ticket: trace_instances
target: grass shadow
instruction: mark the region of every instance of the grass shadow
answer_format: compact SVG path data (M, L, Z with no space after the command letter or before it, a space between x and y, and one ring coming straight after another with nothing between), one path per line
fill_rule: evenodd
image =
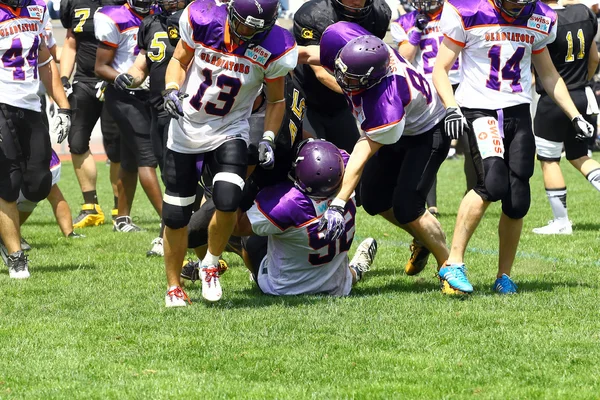
M573 230L593 231L600 231L600 224L594 223L577 223L573 225Z
M86 271L98 269L95 264L76 264L72 263L70 264L53 265L45 266L37 266L32 269L33 272L48 273L61 273L69 271L86 270Z
M573 281L552 282L536 281L527 281L522 283L517 282L518 288L519 293L534 292L551 292L558 288L575 288L598 289L598 285L581 282Z

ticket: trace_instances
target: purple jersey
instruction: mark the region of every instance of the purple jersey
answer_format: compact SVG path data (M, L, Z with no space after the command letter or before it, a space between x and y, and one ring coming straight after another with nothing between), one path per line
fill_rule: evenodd
M391 34L395 44L398 47L406 42L409 42L417 47L417 50L412 64L429 79L431 84L433 68L437 55L439 45L444 39L440 26L441 8L432 14L428 14L429 20L423 32L419 34L414 25L418 11L416 10L401 16L390 25ZM460 83L459 59L449 72L450 82L454 85ZM418 38L418 42L414 43L413 35Z
M7 6L0 4L0 91L2 95L0 102L22 108L41 112L40 100L37 94L39 85L38 70L38 53L41 37L49 20L49 15L44 0L32 0L28 6L14 10Z
M265 293L277 295L289 295L319 293L324 293L336 296L342 296L351 293L352 276L348 266L348 253L354 237L356 206L353 198L348 202L345 210L346 230L340 239L331 242L323 239L323 232L318 232L317 227L319 220L334 197L319 201L312 199L296 188L292 182L284 182L260 191L255 200L255 204L247 213L253 230L257 235L268 236L268 251L260 266L258 278L259 285Z
M369 89L345 94L362 129L370 139L382 144L394 144L403 134L408 136L421 134L431 129L444 118L445 112L443 105L433 87L422 74L396 52L388 46L390 54L391 73L379 83ZM352 39L369 33L358 25L348 22L339 22L328 27L323 34L320 46L321 50L320 57L322 65L333 72L335 57L344 45Z
M456 93L456 100L459 106L494 110L531 102L532 66L532 54L537 54L543 51L548 43L553 42L556 36L556 13L546 5L539 1L525 7L535 7L530 18L511 21L489 0L447 0L444 5L440 24L443 34L450 40L461 47L462 78Z

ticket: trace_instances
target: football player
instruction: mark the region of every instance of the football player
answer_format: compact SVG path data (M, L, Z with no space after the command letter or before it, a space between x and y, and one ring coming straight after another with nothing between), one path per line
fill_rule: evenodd
M339 86L331 75L319 65L298 65L294 72L295 86L303 88L307 97L307 119L318 138L325 138L350 153L360 135L355 120ZM330 25L339 21L352 21L359 24L372 34L383 39L387 32L391 17L391 11L384 0L310 0L303 4L294 15L294 37L300 46L318 45L325 29Z
M57 104L59 108L52 125L52 131L61 141L69 134L71 110L60 80L57 68L42 37L43 31L50 17L44 0L1 0L0 5L0 18L3 22L0 43L0 90L3 94L0 104L0 237L6 249L2 254L11 278L24 279L30 276L27 257L21 249L19 219L16 201L21 190L26 197L32 201L37 202L47 197L53 184L50 170L51 148L48 126L43 122L40 99L37 93L40 80L44 85L47 92Z
M595 189L600 191L600 164L588 156L587 144L589 137L578 135L567 117L547 94L536 78L536 89L541 96L538 102L534 122L534 130L538 159L541 163L547 197L550 203L554 218L548 225L533 229L534 234L572 234L572 225L567 212L567 188L559 165L564 144L567 159L592 185ZM586 5L578 4L562 7L555 1L543 1L555 10L558 16L557 37L556 41L548 46L548 50L555 66L565 82L571 97L578 109L585 117L587 121L593 124L590 113L598 113L598 104L589 83L598 65L598 52L594 39L598 26L596 17Z
M380 215L405 230L432 252L440 268L448 256L444 233L439 222L425 207L425 199L440 166L448 153L449 140L443 129L444 109L437 95L424 76L380 39L368 33L365 29L353 23L339 22L326 29L321 39L320 50L320 64L333 72L365 134L355 145L348 164L341 189L321 219L320 228L327 228L327 237L336 238L343 234L345 222L342 211L362 176L360 191L364 209L371 215ZM427 259L411 259L405 271L410 275L418 274L426 267Z
M152 0L128 0L127 4L119 6L103 6L94 14L94 28L96 37L99 41L96 54L95 71L96 75L110 84L105 88L105 106L119 127L121 134L121 164L119 172L118 197L118 215L114 222L114 231L125 232L134 232L142 230L133 223L130 215L138 174L141 185L158 215L162 215L162 196L156 172L157 161L153 151L149 132L150 116L148 101L149 95L147 88L134 88L129 86L133 83L127 73L139 53L137 34L143 18L151 13Z
M353 198L349 199L342 212L346 222L344 230L338 239L330 240L323 237L318 228L320 218L327 208L327 204L334 199L344 177L344 165L349 155L327 141L310 139L299 145L293 170L294 178L263 189L257 195L254 205L243 215L238 224L239 234L244 236L244 260L260 290L264 293L272 295L326 294L336 296L344 296L350 293L353 283L358 282L371 267L377 251L377 242L372 238L367 238L359 246L353 258L349 263L348 253L354 238L355 228L356 205Z
M165 298L167 307L186 305L183 292L179 285L179 277L187 246L187 226L191 216L198 178L197 172L199 164L209 168L213 177L213 198L216 210L209 226L208 249L201 264L202 294L207 301L217 301L223 296L218 273L219 257L225 248L236 222L236 214L242 195L248 162L247 151L249 136L248 118L251 114L253 103L264 81L267 101L263 136L259 143L259 165L263 168L272 168L274 164L274 142L285 112L284 88L286 74L295 67L298 55L295 42L288 32L275 25L279 4L278 0L235 0L219 7L211 1L195 1L186 8L179 22L180 39L166 72L165 108L174 118L170 123L163 172L166 188L163 217L165 224L165 261L168 285L168 291Z
M506 0L446 0L443 9L440 24L445 37L439 49L433 73L433 81L446 108L446 131L455 139L468 132L472 155L478 175L478 184L463 197L458 213L449 260L438 273L447 288L469 293L474 289L467 279L464 261L466 246L490 203L498 200L502 201L502 212L498 226L499 238L499 254L497 278L493 285L494 291L504 294L517 293L517 288L510 276L523 225L523 220L530 206L530 189L529 180L534 170L535 145L530 111L532 75L532 64L538 73L540 82L550 96L568 116L577 132L583 135L593 132L593 127L586 122L571 100L566 86L553 65L546 45L554 41L556 34L556 13L547 6L535 0L510 1ZM448 73L461 54L463 77L454 96Z
M61 2L61 23L67 31L61 55L60 72L62 82L74 110L72 125L68 141L74 169L81 190L84 203L79 214L74 221L74 227L79 228L104 224L105 216L98 202L96 187L97 171L95 162L89 147L90 138L94 127L100 117L104 148L110 163L110 180L113 188L114 206L111 215L116 216L118 203L117 199L118 191L117 187L118 173L120 166L120 134L118 128L97 96L102 81L97 78L94 72L94 66L98 41L95 36L93 18L101 3L96 0L66 0ZM77 66L73 82L69 82L76 64ZM112 3L104 0L105 5Z

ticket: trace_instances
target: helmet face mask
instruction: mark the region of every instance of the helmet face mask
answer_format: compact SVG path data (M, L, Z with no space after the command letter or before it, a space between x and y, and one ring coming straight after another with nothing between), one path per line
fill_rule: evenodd
M172 13L183 9L187 6L188 2L187 0L160 0L160 5L163 11L164 12L168 13Z
M495 5L505 14L512 18L521 20L530 18L535 10L537 0L494 0Z
M300 143L297 150L296 159L294 163L294 185L302 192L315 199L325 199L335 194L341 185L344 173L344 160L338 148L331 143L324 140L316 139L309 139Z
M228 5L228 18L231 34L240 41L249 45L257 45L265 39L268 33L275 24L278 16L279 8L279 0L233 0Z
M349 92L368 89L374 86L383 80L390 73L390 60L389 51L386 44L380 39L374 36L366 35L351 40L339 51L334 62L334 76L337 82L344 91Z
M134 10L137 13L143 15L147 15L150 11L153 1L151 0L127 0L128 5L129 3L130 8Z
M355 22L359 22L365 19L369 15L372 10L373 6L373 0L366 0L366 1L363 7L354 7L349 5L345 5L342 0L331 0L334 7L341 16L346 20Z
M435 11L442 7L443 5L444 0L412 0L411 3L415 9L427 13Z

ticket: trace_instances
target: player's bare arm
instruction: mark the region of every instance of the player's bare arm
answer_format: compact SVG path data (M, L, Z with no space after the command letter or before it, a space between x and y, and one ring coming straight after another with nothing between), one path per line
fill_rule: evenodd
M39 50L39 54L38 58L39 62L39 76L46 89L48 94L57 104L61 109L70 109L70 105L67 99L58 71L58 69L48 49L44 43L41 43Z
M127 72L129 74L133 77L133 82L129 87L135 88L140 86L145 80L149 73L146 61L146 51L141 49L134 63Z
M286 107L284 94L285 84L285 77L281 77L274 80L267 81L265 85L266 87L266 99L267 103L265 112L264 131L266 132L270 131L275 133L275 136L279 132L285 112L285 107Z
M97 49L95 65L95 73L99 78L104 80L108 82L114 82L115 78L120 74L112 66L113 61L116 54L116 48L110 46L103 43L99 43Z
M298 64L308 64L317 66L321 66L320 59L320 46L316 45L309 45L307 46L298 46Z
M403 57L408 60L408 61L413 62L417 52L419 46L411 44L408 40L405 41L401 43L400 43L398 48L401 55Z
M591 80L593 77L600 61L599 52L598 54L596 41L593 41L590 47L591 50L589 54L588 65L588 80Z
M343 181L339 192L336 198L344 202L344 204L348 201L357 186L364 169L366 163L383 145L365 136L360 139L356 144L352 152L345 170Z
M185 45L183 41L179 41L174 51L173 56L168 65L165 76L166 89L173 88L179 88L184 81L188 67L194 55L194 50Z
M445 107L458 107L454 97L454 94L451 83L448 76L450 70L456 61L463 47L445 37L439 48L432 75L434 85Z
M565 113L571 120L580 115L570 96L569 92L563 80L557 71L546 47L544 50L537 54L532 54L532 61L535 68L538 73L540 81L547 93Z
M63 77L70 78L73 72L75 64L76 50L76 40L74 35L72 29L68 29L66 35L61 54L60 71L60 76Z
M320 83L327 87L331 90L337 93L342 94L342 90L338 84L333 76L324 68L320 66L311 65L316 77Z

